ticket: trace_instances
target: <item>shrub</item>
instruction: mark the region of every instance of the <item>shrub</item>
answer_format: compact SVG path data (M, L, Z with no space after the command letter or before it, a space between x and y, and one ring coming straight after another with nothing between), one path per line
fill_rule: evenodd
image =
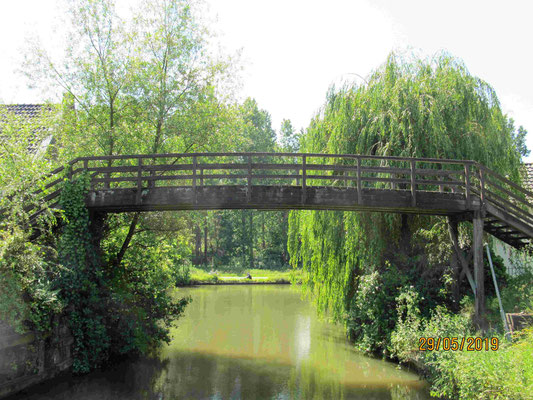
M390 354L402 362L413 364L423 371L432 385L432 395L451 399L486 400L509 399L522 400L531 399L530 395L533 391L533 331L527 331L518 337L514 343L507 343L502 335L497 336L501 347L496 351L467 351L466 347L461 351L418 351L420 337L457 337L460 343L463 337L471 337L474 333L468 313L452 314L442 307L437 307L429 318L422 318L417 306L418 302L417 294L413 291L401 292L397 300L398 323L391 335Z
M349 336L360 350L373 353L381 350L386 353L391 334L396 324L397 314L394 304L401 287L405 284L405 279L394 266L388 264L388 269L381 273L376 271L359 277L358 288L350 304L346 322Z

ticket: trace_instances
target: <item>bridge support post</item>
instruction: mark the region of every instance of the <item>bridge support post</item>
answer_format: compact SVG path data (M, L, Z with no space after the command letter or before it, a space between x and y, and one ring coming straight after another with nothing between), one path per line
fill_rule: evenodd
M485 301L484 278L483 251L483 221L481 211L475 211L473 221L473 251L474 273L476 285L475 300L475 323L483 332L486 328L485 317Z
M448 230L451 241L455 251L456 256L460 263L462 268L463 274L466 275L467 279L474 294L474 296L476 292L475 278L473 277L469 268L470 256L466 259L459 244L458 237L458 223L457 218L452 217L448 217ZM460 281L462 278L460 275Z

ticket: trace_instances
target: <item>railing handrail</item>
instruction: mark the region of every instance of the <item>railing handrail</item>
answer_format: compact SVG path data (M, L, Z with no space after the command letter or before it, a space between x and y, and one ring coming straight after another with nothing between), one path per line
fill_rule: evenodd
M458 164L475 164L477 161L469 160L449 159L410 157L388 156L345 154L313 153L289 153L267 152L199 152L195 153L166 153L144 154L120 155L94 156L89 156L79 157L69 162L70 166L79 161L97 161L133 159L163 158L202 157L226 157L265 156L294 157L313 157L363 159L389 160L398 161L408 161L437 163Z

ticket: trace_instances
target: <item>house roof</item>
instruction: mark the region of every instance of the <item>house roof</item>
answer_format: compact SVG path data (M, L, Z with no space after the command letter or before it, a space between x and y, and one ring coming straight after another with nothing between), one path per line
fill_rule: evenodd
M51 105L45 104L0 104L0 111L4 110L15 115L25 123L31 124L33 120L39 117L44 112L49 112L53 109ZM44 152L53 141L53 136L50 134L39 143L32 143L28 148L29 151L36 154L40 154ZM39 134L48 130L45 126L32 126L32 133L35 135ZM1 122L6 122L5 118L5 114L0 113L0 139L3 139Z
M36 117L43 111L51 111L51 106L43 104L9 104L4 106L8 111L18 116L26 117L31 118Z

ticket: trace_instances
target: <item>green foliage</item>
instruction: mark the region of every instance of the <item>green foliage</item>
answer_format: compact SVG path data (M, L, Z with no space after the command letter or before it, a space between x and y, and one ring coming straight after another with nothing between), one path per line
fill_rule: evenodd
M65 225L59 242L59 255L64 267L61 278L58 282L61 297L66 304L66 310L71 330L75 340L73 351L74 358L73 371L79 373L88 372L106 361L114 354L148 353L153 350L163 341L169 341L168 327L179 317L189 299L174 300L168 290L175 285L176 276L168 263L160 264L161 258L157 256L161 249L154 246L152 251L130 251L122 266L106 264L98 256L98 243L93 243L89 227L89 217L85 202L89 179L88 173L83 173L74 182L66 181L62 191L60 203L64 213Z
M60 239L58 249L59 257L64 268L58 284L61 297L67 305L67 314L70 328L74 338L73 354L74 358L73 367L74 372L82 373L87 372L98 366L108 358L110 342L104 319L106 314L105 303L105 297L102 290L105 284L103 273L100 267L100 261L91 242L91 236L89 230L89 215L85 203L85 196L89 188L90 176L87 172L78 176L75 181L65 180L60 198L60 205L62 209L65 223Z
M53 282L58 274L57 263L53 237L49 234L54 219L48 209L40 204L39 197L31 193L39 188L46 194L44 187L48 181L44 175L54 163L50 159L52 146L45 146L46 140L55 129L54 119L56 115L53 107L45 108L38 116L15 115L0 105L0 213L0 318L20 332L32 330L42 335L47 334L51 328L52 316L61 311L63 305L53 287ZM31 230L27 230L30 206L41 207L42 212L34 227L43 233L39 239L30 242Z
M512 343L507 342L503 335L495 335L499 342L499 350L467 351L468 338L479 337L479 333L474 336L475 332L470 320L469 313L452 314L442 307L437 307L428 318L422 317L420 311L420 300L415 291L408 290L401 293L397 299L398 320L389 345L390 354L401 362L413 365L426 375L432 386L431 391L434 396L455 399L477 399L481 400L510 399L528 399L533 387L533 330L525 331L516 335ZM462 339L466 338L464 351L419 351L420 338L457 338L457 343L461 343Z
M467 351L466 344L463 351L418 351L420 337L457 338L459 344L465 338L473 338L474 331L466 314L451 314L442 308L437 308L429 319L420 318L415 306L404 317L400 317L398 324L392 335L391 354L403 362L415 365L425 373L432 386L431 392L435 396L453 399L473 400L514 399L519 400L528 399L533 387L533 331L526 331L518 335L511 344L501 335L496 336L499 342L499 350ZM411 293L411 300L416 299Z
M508 278L507 284L501 288L502 303L505 311L509 313L518 312L526 312L533 313L533 271L529 270L525 270L522 274Z
M437 380L431 393L438 396L454 394L460 400L497 400L501 399L512 400L523 400L530 399L533 392L533 331L529 330L519 335L512 344L505 342L504 336L499 336L500 348L496 351L467 352L465 351L454 354L455 359L445 366L449 372L448 376Z
M392 265L382 275L376 271L370 274L359 276L358 288L352 300L346 320L348 334L353 340L357 340L357 347L366 352L375 352L383 349L387 349L391 333L395 326L397 317L396 310L393 305L401 287L406 280Z
M446 158L476 160L516 181L520 181L519 167L521 155L513 126L502 112L496 94L488 84L470 74L461 62L446 54L438 55L429 60L414 59L406 60L392 53L384 65L372 74L365 85L331 88L324 107L311 122L301 141L301 151L317 153L365 154L390 156ZM415 287L423 300L426 312L440 304L450 305L450 282L450 263L451 249L445 222L437 217L319 211L291 212L288 245L292 266L303 265L303 287L313 295L320 311L329 310L337 320L353 317L355 321L370 321L358 305L363 303L358 285L366 283L366 277L372 276L372 284L396 287L399 283L388 270L390 264ZM374 334L358 327L351 331L354 339L363 341L363 347L371 349L387 344L386 335L394 325L386 317ZM377 312L377 304L394 309L397 291L386 299L368 292L369 306ZM460 241L464 243L467 229L460 227ZM370 345L369 338L374 338L376 346Z
M281 126L280 133L280 142L281 148L283 152L288 152L295 153L299 151L300 145L300 133L295 132L290 120L284 119Z
M51 327L52 315L62 312L63 304L52 284L56 274L54 261L48 253L51 249L36 243L31 243L27 234L18 227L14 226L5 230L0 230L0 293L2 293L2 300L0 304L0 320L5 321L21 333L27 330L34 330L44 335L50 331Z
M186 265L181 265L183 266L176 266L175 271L175 278L176 286L186 286L190 284L191 282L191 276L190 267Z

